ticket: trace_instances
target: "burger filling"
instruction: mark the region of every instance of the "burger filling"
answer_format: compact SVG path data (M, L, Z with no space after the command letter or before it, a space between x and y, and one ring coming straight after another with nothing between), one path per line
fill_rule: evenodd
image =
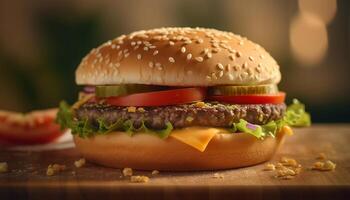
M268 136L274 137L285 125L292 126L305 126L310 125L310 116L304 111L304 105L296 100L287 108L284 102L285 94L278 91L277 86L273 85L243 86L220 86L205 88L179 88L159 86L133 85L101 86L85 88L79 101L70 108L64 101L60 105L60 110L57 116L57 122L64 128L70 128L73 134L77 134L81 137L89 137L98 134L107 134L113 131L123 131L131 135L140 132L146 132L155 134L162 138L168 137L172 130L195 126L225 128L231 133L240 132L247 133L261 139Z

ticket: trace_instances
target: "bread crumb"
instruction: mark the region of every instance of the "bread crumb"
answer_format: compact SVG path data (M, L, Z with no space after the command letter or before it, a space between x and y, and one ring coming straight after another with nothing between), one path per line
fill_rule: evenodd
M221 179L225 177L223 175L218 173L214 173L213 178L220 178Z
M80 168L84 166L86 162L87 161L83 158L80 159L74 162L75 167Z
M269 164L266 164L264 169L262 170L267 171L274 171L276 168L274 164L270 163L267 163Z
M46 174L47 176L51 176L57 173L66 169L66 166L65 165L55 164L50 164L47 169Z
M7 162L0 162L0 173L4 173L8 172L8 166Z
M329 160L325 161L327 162L323 162L319 161L315 162L311 168L312 170L325 171L331 171L335 170L336 166L336 164Z
M133 171L132 168L124 168L122 171L123 175L126 176L132 176L133 175Z
M145 183L149 181L149 177L145 176L131 176L130 179L131 182L138 183Z
M158 170L154 170L150 173L153 175L158 175L160 172Z
M296 160L291 158L283 157L281 159L281 164L284 166L291 166L296 167L298 164Z
M127 106L127 111L132 113L136 112L136 107L132 106L128 107Z
M321 160L325 160L326 158L326 154L324 153L319 153L317 157L315 158Z

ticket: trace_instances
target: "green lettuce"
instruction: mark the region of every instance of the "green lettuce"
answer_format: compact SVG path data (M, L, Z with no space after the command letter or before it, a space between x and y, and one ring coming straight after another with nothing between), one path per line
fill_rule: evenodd
M270 122L264 125L258 125L252 124L242 119L237 123L233 123L231 130L233 132L244 132L252 135L257 138L261 139L267 136L275 137L276 134L280 131L282 127L286 125L296 127L311 126L311 119L310 114L305 111L305 106L296 99L293 99L293 103L288 106L285 114L282 119L274 121L270 121Z
M72 109L70 107L66 102L62 101L59 106L59 110L56 117L56 123L60 124L61 129L71 129L72 134L83 138L90 137L97 134L100 135L104 135L109 133L113 131L123 131L127 133L127 134L131 136L138 132L143 132L147 133L154 134L163 139L168 137L173 129L172 123L168 122L166 123L166 127L164 129L158 130L149 129L145 124L143 120L141 123L141 127L135 128L133 125L133 121L129 120L119 120L113 124L109 124L105 122L102 118L97 119L97 126L92 124L87 118L79 120L73 117Z
M71 129L72 133L73 134L83 138L89 137L97 134L104 135L114 131L123 131L131 136L138 132L154 134L161 138L167 138L173 129L172 123L168 122L166 124L166 128L159 130L150 129L145 124L143 120L141 122L141 126L137 128L133 126L133 121L129 120L119 120L112 124L108 124L102 118L97 120L97 126L92 124L88 119L75 119L73 115L72 110L68 104L64 101L60 103L56 119L56 122L61 125L61 129ZM311 117L305 110L305 105L294 99L292 104L287 107L285 114L282 119L268 122L267 124L261 125L252 124L242 119L237 123L233 123L230 132L244 132L252 135L257 138L262 139L267 136L271 136L274 137L281 129L285 125L297 127L310 126L311 124Z

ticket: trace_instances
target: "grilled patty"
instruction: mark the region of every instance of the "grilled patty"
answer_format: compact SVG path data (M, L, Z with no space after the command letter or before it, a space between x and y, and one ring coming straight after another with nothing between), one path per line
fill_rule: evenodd
M258 104L236 105L212 102L214 103L205 103L205 105L198 103L188 104L157 107L144 107L140 108L115 106L105 104L87 103L75 110L75 117L80 120L83 119L88 119L93 124L97 124L97 120L100 119L104 120L107 124L111 124L121 119L124 120L132 120L134 127L140 127L142 120L148 128L157 129L165 128L166 123L170 122L174 128L180 128L192 126L200 126L223 127L227 128L232 126L232 122L238 122L241 118L251 123L260 125L268 123L269 121L281 119L283 116L286 108L285 104Z

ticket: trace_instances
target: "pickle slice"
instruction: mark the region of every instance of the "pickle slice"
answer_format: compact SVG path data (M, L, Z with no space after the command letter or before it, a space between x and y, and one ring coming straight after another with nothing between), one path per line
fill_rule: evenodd
M211 95L242 95L261 94L274 94L278 93L278 89L277 85L272 84L268 84L266 85L244 86L216 86L208 88L208 93Z
M137 93L149 92L162 90L165 88L160 86L146 85L142 85L130 84L128 85L112 85L96 86L96 90L95 93L97 97L103 97L118 96L122 96Z

